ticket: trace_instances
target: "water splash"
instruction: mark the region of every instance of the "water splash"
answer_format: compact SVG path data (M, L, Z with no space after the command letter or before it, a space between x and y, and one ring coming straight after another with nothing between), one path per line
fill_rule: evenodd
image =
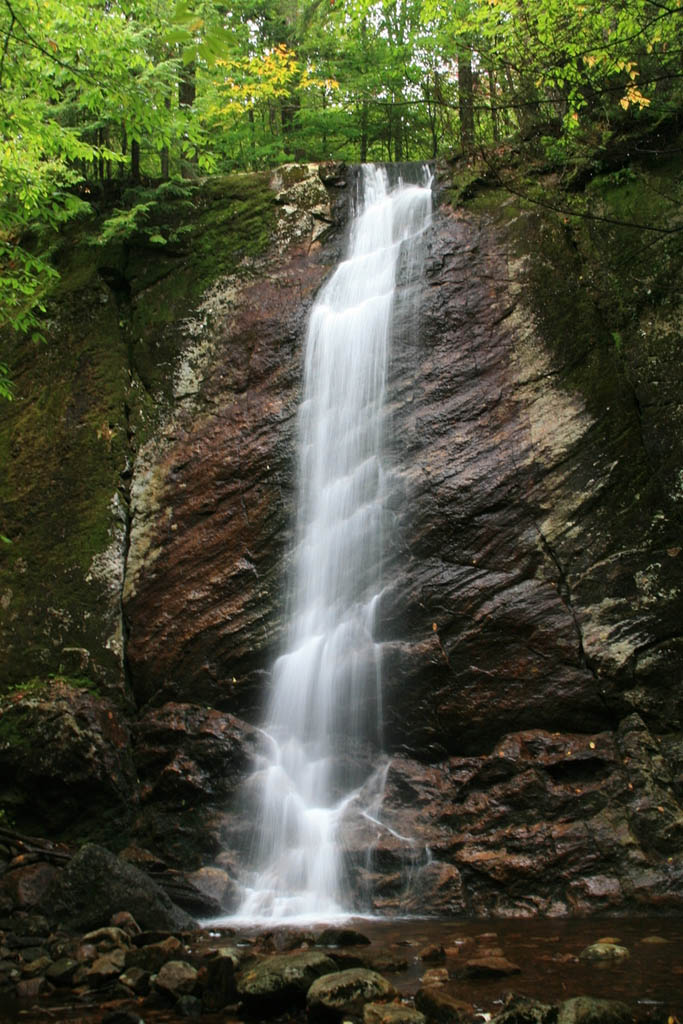
M426 170L421 185L390 186L386 169L369 165L362 167L362 194L352 228L348 254L321 292L311 313L306 344L304 394L299 413L299 480L297 542L286 651L274 664L272 692L264 728L264 752L249 785L256 788L259 816L252 874L236 917L252 921L336 919L354 911L339 832L339 822L365 780L353 751L366 742L381 750L381 709L380 646L372 639L387 520L386 503L387 471L382 458L385 390L399 271L411 277L431 213L431 184Z

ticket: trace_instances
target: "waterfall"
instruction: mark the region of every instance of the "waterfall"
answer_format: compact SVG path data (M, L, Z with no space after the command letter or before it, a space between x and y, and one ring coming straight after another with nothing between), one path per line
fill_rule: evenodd
M347 255L320 293L311 312L306 343L304 391L298 419L299 464L297 537L285 653L274 664L271 697L264 727L265 751L250 784L257 790L258 820L252 873L237 917L251 920L334 919L353 910L338 828L343 810L364 781L353 753L362 743L381 749L380 647L373 639L374 610L381 585L382 556L388 517L386 509L387 469L383 462L383 422L389 351L399 276L411 276L432 211L429 172L422 170L422 184L390 187L387 169L367 164L361 168L359 195Z

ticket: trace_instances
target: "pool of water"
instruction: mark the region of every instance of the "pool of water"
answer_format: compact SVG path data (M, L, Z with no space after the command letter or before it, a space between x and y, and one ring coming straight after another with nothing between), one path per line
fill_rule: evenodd
M655 1024L683 1024L683 919L656 918L576 920L541 920L531 919L468 921L407 920L391 921L356 919L345 922L371 939L370 945L351 950L371 959L377 957L406 962L401 971L386 974L403 996L415 995L427 970L440 967L448 972L447 992L471 1004L483 1014L495 1014L510 991L553 1004L579 995L622 1000L635 1008L637 1020L648 1020ZM20 1006L10 1001L0 1002L0 1021L34 1023L50 1021L90 1024L100 1021L108 1004L78 1001L71 993L62 997L54 996ZM520 968L519 974L496 978L465 978L465 961L493 949ZM195 950L236 943L259 944L265 930L245 927L229 929L206 929L192 946ZM602 963L581 961L578 954L602 937L611 937L630 951L627 959ZM146 1024L179 1024L183 1020L170 1010L151 1009L141 1005L138 1009ZM443 946L446 958L437 964L423 962L419 954L428 946ZM203 1024L241 1020L239 1015L224 1013L202 1015ZM305 1020L304 1012L287 1014L287 1021ZM302 937L317 930L310 926L302 929ZM279 929L269 929L272 937Z

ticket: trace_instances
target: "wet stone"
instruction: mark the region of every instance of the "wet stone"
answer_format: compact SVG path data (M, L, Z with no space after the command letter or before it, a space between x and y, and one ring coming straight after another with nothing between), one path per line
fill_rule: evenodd
M555 1024L557 1013L557 1007L552 1005L542 1003L526 996L511 994L505 998L503 1010L494 1017L496 1024Z
M239 974L237 980L237 993L248 1007L271 1005L281 1005L285 1008L289 1000L303 1001L310 988L321 976L336 972L336 965L330 957L318 951L308 951L300 953L284 954L267 958Z
M48 986L46 979L42 976L38 976L23 979L16 984L16 994L18 999L32 999L42 994Z
M581 996L566 1001L561 1004L558 1011L557 1024L629 1024L633 1019L633 1013L630 1007L621 1001L595 998Z
M580 959L586 961L601 961L625 959L630 955L629 950L625 947L616 944L612 942L606 942L602 941L593 944L585 948L580 955Z
M87 971L85 977L88 984L92 987L98 987L103 986L117 978L123 971L125 964L125 954L123 950L119 949L115 949L110 952L98 957Z
M202 1001L197 997L190 995L182 995L177 1001L175 1007L176 1013L181 1017L189 1019L200 1019L202 1012Z
M205 960L199 971L198 980L198 986L201 991L201 997L205 1010L218 1010L234 1000L237 994L235 975L235 963L229 951L220 950Z
M176 999L183 995L190 995L196 987L198 972L192 965L184 961L172 960L163 965L154 979L154 984L157 989Z
M312 984L308 992L306 1000L310 1016L331 1019L340 1019L347 1015L358 1015L366 1003L393 999L397 994L393 985L379 973L362 968L353 968L348 970L330 974L320 978Z
M82 942L95 945L98 951L105 952L118 947L125 948L129 948L130 944L129 934L121 928L112 926L97 929L86 934L82 937Z
M446 984L449 980L449 973L446 967L436 967L427 970L421 977L422 984L426 986L433 985L441 985Z
M415 998L415 1006L424 1014L428 1020L437 1024L470 1024L475 1015L474 1007L470 1004L455 997L449 992L440 987L425 986L417 991Z
M101 1024L143 1024L143 1019L137 1011L131 1008L126 1008L123 1007L110 1010L101 1018Z
M169 936L161 942L154 942L136 949L131 949L126 953L125 962L126 968L137 966L152 973L158 972L163 965L172 960L179 960L186 952L185 946L174 936Z
M77 960L68 957L64 957L59 959L46 969L45 976L51 983L57 986L67 986L71 984L75 974L80 965Z
M146 995L149 990L149 983L150 973L139 967L130 967L120 976L119 981L137 995Z
M127 911L120 911L113 915L110 922L112 926L121 930L128 936L132 936L141 934L141 929L131 913Z
M421 960L426 963L443 963L446 955L443 946L435 944L432 944L423 948L418 955Z
M517 965L500 956L486 956L467 960L465 964L465 976L471 978L501 976L506 976L521 973L521 968Z
M51 958L46 956L39 956L32 960L23 964L21 968L21 972L24 977L32 977L44 974L47 969L51 966L53 962Z
M417 1009L398 1003L369 1003L364 1006L363 1013L364 1024L426 1024L426 1017Z

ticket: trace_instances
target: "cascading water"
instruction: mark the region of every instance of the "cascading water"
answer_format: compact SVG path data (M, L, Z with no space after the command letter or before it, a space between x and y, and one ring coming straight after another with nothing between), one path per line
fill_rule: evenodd
M431 213L431 186L425 169L422 184L390 187L386 170L370 164L361 169L362 198L352 226L349 253L320 293L311 314L306 345L304 395L299 414L299 486L298 529L286 651L274 664L272 696L264 729L266 750L250 784L257 788L259 814L253 872L237 917L251 920L332 919L352 912L338 827L344 809L364 780L351 753L363 740L381 749L380 647L373 640L374 609L380 585L387 474L382 462L384 405L389 349L399 269L412 266Z

